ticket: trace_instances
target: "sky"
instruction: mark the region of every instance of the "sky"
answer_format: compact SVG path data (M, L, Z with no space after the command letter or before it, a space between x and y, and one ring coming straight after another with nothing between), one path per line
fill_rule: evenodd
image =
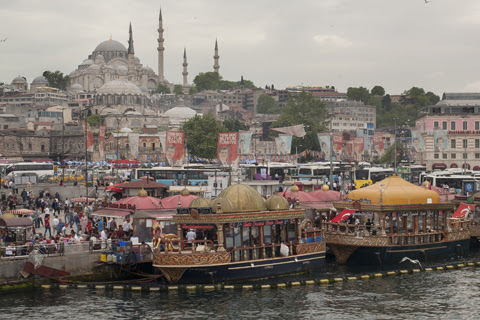
M157 70L157 41L158 15L161 6L162 11L165 43L165 77L171 83L182 83L183 49L187 49L189 84L199 72L213 71L214 39L218 39L221 75L225 80L238 81L242 76L260 87L273 84L278 90L293 85L316 86L334 85L339 92L346 92L347 88L363 86L369 89L378 84L390 94L400 94L414 86L442 95L445 92L480 92L480 1L476 0L382 0L247 0L239 1L217 0L96 0L69 1L61 0L40 1L36 0L0 0L0 82L10 83L18 75L26 77L29 83L46 70L59 70L65 74L72 72L101 42L112 38L123 43L127 48L129 22L133 26L135 53L143 64Z

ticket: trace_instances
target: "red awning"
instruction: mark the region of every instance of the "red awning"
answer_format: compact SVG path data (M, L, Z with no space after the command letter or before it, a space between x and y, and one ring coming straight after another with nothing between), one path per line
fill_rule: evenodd
M336 223L341 222L345 220L353 214L356 210L357 209L349 209L345 208L342 212L333 218L330 222L332 222Z
M461 218L465 217L465 215L469 214L474 209L476 205L470 205L462 203L461 203L455 212L452 216L452 218Z
M470 169L470 164L466 163L463 163L462 165L462 169L467 168L465 169Z
M447 168L447 165L443 163L436 163L432 164L432 169L439 169L443 170Z
M450 168L458 168L458 165L456 163L452 163L450 166Z
M473 171L480 171L480 166L474 166L473 169Z
M103 208L105 209L100 209L94 212L93 215L97 216L108 217L124 217L128 215L132 214L132 212L128 210L124 210L113 208Z

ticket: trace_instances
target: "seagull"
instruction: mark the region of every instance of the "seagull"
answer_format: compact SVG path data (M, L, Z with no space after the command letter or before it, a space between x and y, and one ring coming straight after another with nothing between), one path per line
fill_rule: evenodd
M5 41L9 38L3 38L5 39L0 39L0 42L7 42Z
M419 260L414 260L408 257L404 257L399 263L402 263L406 261L409 261L414 264L418 264L419 265L420 269L424 269L423 268Z

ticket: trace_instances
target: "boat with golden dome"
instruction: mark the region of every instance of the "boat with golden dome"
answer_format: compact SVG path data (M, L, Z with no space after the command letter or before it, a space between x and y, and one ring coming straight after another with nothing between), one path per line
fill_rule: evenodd
M227 283L250 279L259 279L306 272L319 268L324 265L325 245L319 231L312 227L309 220L304 219L304 209L290 208L286 199L279 195L273 195L266 200L252 187L242 184L235 184L222 191L217 198L210 201L204 198L196 198L188 208L179 208L173 218L178 231L163 241L164 250L155 247L153 255L153 266L161 271L169 283L185 284L190 283L201 284ZM195 240L186 240L193 238L189 232L195 232Z
M469 220L451 218L456 206L453 202L441 202L438 193L412 184L395 175L369 186L348 193L346 200L334 204L337 210L342 210L338 216L322 225L327 246L335 256L338 264L388 264L399 263L405 257L421 261L428 260L437 257L444 258L457 257L464 254L469 250L470 238ZM352 213L353 219L348 217Z

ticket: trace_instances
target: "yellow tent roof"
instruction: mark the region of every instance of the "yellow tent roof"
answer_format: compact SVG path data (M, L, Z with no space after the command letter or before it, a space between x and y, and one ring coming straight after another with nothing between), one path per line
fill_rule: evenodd
M370 186L355 190L348 194L347 198L353 201L357 200L361 202L369 201L372 204L392 205L399 204L415 204L438 203L440 202L440 196L434 191L430 190L414 185L395 175L394 175L385 179ZM431 198L431 202L427 200Z

